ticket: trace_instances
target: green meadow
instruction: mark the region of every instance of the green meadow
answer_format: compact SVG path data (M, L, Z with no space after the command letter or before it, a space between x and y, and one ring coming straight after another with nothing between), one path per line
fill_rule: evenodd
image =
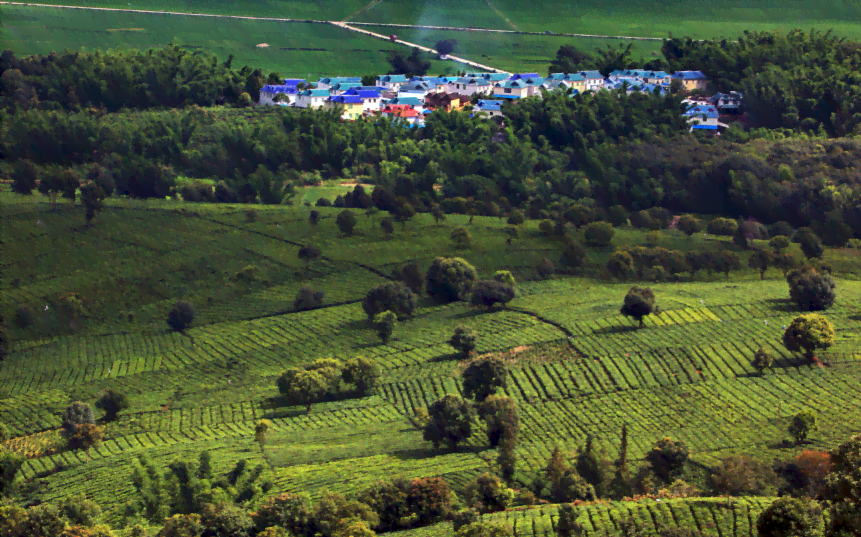
M542 75L546 75L548 65L562 45L573 45L583 51L604 50L609 45L615 49L621 44L625 46L631 43L633 56L645 62L660 53L662 41L627 40L623 39L570 37L535 35L518 35L482 32L450 31L419 28L393 28L373 25L369 26L361 25L360 28L383 34L397 32L397 38L431 48L440 40L453 39L458 43L453 55L511 72L538 72Z
M757 0L753 1L725 0L714 2L682 0L673 3L639 0L585 0L577 3L543 0L525 3L519 0L496 0L490 1L436 0L432 2L413 0L314 2L307 0L260 0L249 2L218 0L203 2L195 0L160 0L127 2L116 0L65 0L63 4L70 5L287 18L468 27L527 31L651 37L666 37L670 32L678 36L689 35L696 38L735 37L747 30L832 29L839 35L861 37L861 4L857 1L821 0ZM58 3L52 0L36 0L36 3Z
M277 71L285 77L316 79L323 76L382 74L390 69L388 59L393 53L409 54L409 47L390 43L327 24L302 23L100 11L18 6L0 6L3 24L0 28L0 41L3 49L9 49L19 55L42 54L68 49L89 51L122 48L142 50L163 46L173 41L186 48L214 53L222 61L234 54L234 67L246 65L262 68L264 72ZM434 71L458 67L450 62L434 61ZM261 43L269 44L268 48L256 47Z
M317 499L327 491L349 494L386 477L442 476L459 492L470 479L494 467L496 454L479 431L457 452L437 451L423 439L414 412L449 393L462 393L458 376L464 365L446 342L457 324L467 324L479 333L477 354L499 353L511 365L506 393L517 402L521 421L517 479L542 468L555 445L572 450L593 433L612 459L617 453L621 426L629 425L631 459L641 461L656 439L668 435L685 441L691 449L696 482L722 457L740 452L763 460L786 459L803 449L829 449L859 430L861 401L861 316L857 307L861 285L847 270L858 266L858 254L829 250L825 259L834 265L838 283L836 304L825 313L838 330L835 345L819 355L830 367L814 366L781 346L782 327L798 315L780 271L770 270L763 281L753 270L652 285L662 312L646 318L644 329L618 312L629 285L586 276L560 275L540 280L535 268L543 257L562 267L559 243L543 238L531 220L508 245L504 219L451 215L439 225L422 213L388 236L379 228L385 213L359 215L355 235L346 238L333 222L340 209L322 207L318 226L309 225L310 206L256 206L250 219L247 206L111 199L87 230L82 207L63 201L55 207L39 194L26 199L4 191L0 195L4 234L16 238L3 247L0 312L10 319L18 306L30 306L37 315L33 327L11 329L12 352L0 365L0 419L13 433L6 446L27 457L20 477L38 478L40 499L50 502L80 491L103 506L108 522L121 524L123 504L135 495L130 478L134 456L147 453L158 466L209 449L218 473L242 459L266 463L266 475L276 483L271 493L306 491ZM392 279L392 270L413 259L425 270L435 256L463 256L485 277L505 268L517 278L517 296L505 309L489 311L460 302L441 305L424 298L384 345L369 325L360 303L369 288ZM384 369L379 386L366 398L335 397L306 409L283 404L274 381L284 369L328 356L346 360L359 355L370 357ZM709 516L716 535L752 535L750 526L720 518L730 514L748 520L768 502L764 499L716 502L698 499L664 505L618 504L582 507L592 536L625 513L653 521L665 517L699 526ZM109 387L129 394L131 406L105 427L105 440L87 453L65 450L59 435L60 413L73 400L91 403ZM518 537L552 534L554 510L546 507L488 516L509 520ZM804 447L784 443L790 418L802 408L815 411L819 428ZM732 242L664 232L664 247L736 250ZM198 313L184 335L167 330L166 314L179 299L191 300ZM298 313L292 306L297 290L307 283L326 293L323 308ZM84 312L73 322L60 313L60 297L75 292L84 300ZM749 361L760 345L772 352L776 364L763 376L757 376ZM448 237L455 226L465 226L473 236L473 249L454 250ZM612 241L614 247L643 243L640 232L622 227ZM274 422L264 447L254 441L254 424L263 417ZM317 244L323 255L307 265L297 257L302 244ZM588 249L587 263L598 267L613 249ZM448 523L408 532L417 536L450 534ZM254 265L252 279L236 279L237 272ZM304 198L329 194L320 188Z

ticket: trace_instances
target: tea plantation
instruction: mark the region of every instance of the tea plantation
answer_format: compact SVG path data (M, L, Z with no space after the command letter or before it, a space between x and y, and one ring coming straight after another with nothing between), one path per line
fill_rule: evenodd
M31 327L11 327L12 350L0 366L0 419L12 432L7 447L27 458L18 477L36 482L39 499L48 502L82 492L102 506L109 524L122 526L124 504L136 495L131 476L137 455L147 454L161 468L177 457L210 450L215 472L227 471L240 459L262 464L275 487L267 494L305 491L315 499L330 491L348 495L381 479L441 476L458 492L474 477L495 467L496 452L476 433L458 451L437 451L423 437L415 412L450 393L463 393L459 376L466 365L447 342L458 324L478 332L477 355L498 354L510 365L506 394L517 402L521 423L517 476L544 468L553 448L575 449L590 435L615 459L623 424L628 424L630 459L640 462L657 439L668 435L689 445L695 481L728 454L746 454L761 460L786 459L803 449L831 449L861 427L861 308L861 284L845 268L858 267L855 252L828 250L825 258L835 266L837 301L825 314L837 330L835 345L817 355L826 367L786 351L781 342L785 326L801 312L788 298L787 285L778 269L769 271L763 281L753 270L651 284L662 313L646 317L643 328L618 312L630 283L615 283L584 274L539 278L535 268L544 257L563 267L559 244L542 237L534 220L524 223L517 238L507 242L504 219L450 215L441 224L421 213L388 236L379 227L384 214L358 212L358 226L350 238L335 227L336 208L314 207L322 216L315 227L309 223L310 206L250 206L110 199L89 229L84 223L83 209L62 201L55 207L41 196L23 197L0 192L3 246L0 312L10 320L21 305L36 313ZM360 304L368 289L392 279L392 270L411 260L426 270L435 256L462 256L484 277L504 268L515 274L517 295L504 309L488 310L460 302L441 305L421 296L413 314L400 322L389 340L382 344ZM755 516L771 501L765 498L718 500L696 498L659 503L652 500L583 506L581 519L588 536L614 530L624 518L700 528L709 535L755 535ZM284 404L274 381L283 370L326 357L347 360L367 356L383 368L374 393L360 398L340 394L306 408ZM128 394L130 406L104 427L104 440L87 452L66 450L59 432L62 411L73 401L93 402L107 388ZM556 521L555 505L485 516L511 526L518 537L551 535ZM804 447L785 442L791 417L804 408L816 413L818 427ZM175 301L192 301L197 315L185 333L171 331L165 321ZM665 240L686 248L734 249L731 242L664 232ZM305 283L325 293L323 308L300 312L293 309L294 296ZM760 377L749 362L760 346L776 357L772 368ZM449 234L460 224L474 236L471 250L453 250ZM412 536L451 535L449 522L402 533ZM614 247L642 242L640 232L622 228L613 239ZM73 319L62 311L64 297L79 296L83 307ZM272 421L265 445L255 441L255 423L264 418ZM306 264L297 254L306 243L318 246L323 255ZM601 265L613 248L589 249L587 260Z

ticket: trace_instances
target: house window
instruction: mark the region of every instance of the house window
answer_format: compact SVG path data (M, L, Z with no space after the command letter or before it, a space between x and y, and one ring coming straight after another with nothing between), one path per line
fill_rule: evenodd
M504 93L511 93L511 88L504 88Z

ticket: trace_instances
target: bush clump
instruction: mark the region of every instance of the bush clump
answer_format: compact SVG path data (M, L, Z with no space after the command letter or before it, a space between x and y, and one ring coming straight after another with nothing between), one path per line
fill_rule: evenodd
M190 326L195 316L195 311L193 305L187 301L178 301L168 314L167 323L173 330L181 332Z
M416 297L412 290L401 282L389 282L373 288L366 295L362 303L362 306L369 319L384 311L390 311L402 317L411 315L417 303Z
M436 299L449 302L463 299L470 290L477 277L477 273L474 267L461 258L450 258L436 257L432 263L426 274L426 291Z
M800 307L808 311L819 311L829 309L833 304L836 297L835 289L836 285L830 274L821 273L808 266L790 271L786 278L789 285L790 297Z
M514 286L494 280L483 280L475 283L472 288L471 300L471 304L477 306L483 306L487 308L492 308L499 305L504 305L511 301L515 296Z
M306 311L318 308L322 305L324 298L324 292L315 290L313 286L309 285L303 285L298 291L293 303L293 307L298 311Z

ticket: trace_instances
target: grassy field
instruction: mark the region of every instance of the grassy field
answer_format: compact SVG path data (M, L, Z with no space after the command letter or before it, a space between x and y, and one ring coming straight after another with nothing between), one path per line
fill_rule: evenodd
M704 467L731 453L786 458L803 448L783 446L790 417L803 408L817 412L819 428L806 448L828 449L859 429L861 283L839 276L837 304L826 313L839 331L836 345L820 356L832 363L830 368L813 367L780 346L782 329L797 313L779 271L770 271L762 283L753 271L689 282L652 284L663 314L647 318L641 331L617 312L628 285L571 277L537 280L534 267L545 256L559 263L558 244L539 238L536 221L524 224L520 237L506 246L502 219L453 217L437 227L429 215L420 215L386 239L378 225L384 214L361 217L355 238L344 238L333 223L339 209L319 208L324 218L315 229L307 223L310 207L258 206L256 222L247 221L246 207L111 199L91 230L83 227L83 209L62 203L55 210L39 195L26 199L2 192L0 208L6 235L16 239L3 247L0 310L8 319L19 305L30 305L38 314L35 327L12 330L13 352L0 366L0 418L14 433L7 446L28 456L21 477L43 476L40 497L47 502L80 491L103 504L108 521L119 522L123 503L135 494L129 479L133 457L146 452L161 466L176 456L211 449L217 472L233 465L238 457L267 464L276 492L305 491L318 498L325 490L348 493L382 478L440 475L459 489L472 477L491 468L496 455L479 433L460 452L435 452L412 420L414 409L461 389L457 377L463 366L446 343L456 325L469 324L480 333L478 353L503 353L512 365L507 393L518 402L521 416L520 472L541 468L555 445L573 448L592 432L615 458L621 424L629 424L632 458L641 459L656 439L667 434L687 441L695 464ZM518 280L518 296L505 310L489 312L461 303L438 305L424 299L386 345L366 323L360 302L368 288L388 280L392 267L416 259L425 269L436 255L463 255L485 278L498 269L512 270ZM384 368L382 383L372 396L313 404L310 414L280 402L274 380L283 369L329 355L344 359L358 355L370 356ZM58 445L61 410L73 400L91 402L107 387L129 393L132 406L106 427L106 440L86 454L51 450ZM164 320L172 304L181 297L193 301L198 315L185 336L169 332ZM552 512L533 511L492 516L534 519L514 524L518 536L550 534ZM303 313L292 311L293 297L304 282L326 292L325 308ZM60 294L79 292L88 304L81 320L72 323L57 312ZM453 252L447 237L455 225L468 225L476 245L471 251ZM773 371L759 378L748 362L761 344L777 357ZM668 236L667 241L699 248L734 248L730 242ZM301 243L318 243L324 255L307 268L296 256ZM265 416L275 424L264 449L253 442L254 423ZM256 282L233 281L235 273L250 264L258 266ZM639 241L636 231L620 230L613 246ZM837 266L858 263L830 250L825 257ZM690 505L682 509L692 519L717 511ZM589 520L619 520L604 508ZM589 249L590 262L600 262L609 252ZM442 536L443 525L417 531Z
M317 79L321 76L383 74L390 69L387 59L395 52L408 53L409 47L388 43L327 24L296 23L115 12L105 12L36 7L0 6L0 17L3 21L0 33L1 48L14 50L18 55L43 54L67 49L92 51L123 47L140 50L162 46L172 41L190 49L204 49L225 61L230 54L235 55L234 66L248 65L263 68L264 72L277 71L286 77ZM457 65L447 62L434 61L433 70L457 69ZM269 48L257 48L260 43L269 44Z
M362 25L361 28L383 34L390 32L397 32L398 38L406 41L433 48L438 41L446 39L455 39L458 45L454 54L462 58L478 62L511 72L538 72L542 75L546 75L548 65L562 45L573 45L584 51L604 50L608 44L615 48L621 43L625 45L632 44L633 57L646 61L659 53L662 43L658 41L637 41L617 39L560 37L556 36L518 35L491 33L435 30L418 28L400 28L394 29L381 26L368 26Z
M837 0L757 0L753 2L734 0L707 3L691 0L681 0L671 3L650 1L590 0L574 3L540 0L526 4L518 0L495 0L491 2L454 0L436 0L432 3L416 0L313 2L309 0L257 0L252 2L181 0L124 1L116 0L35 0L36 3L140 9L271 17L450 26L465 26L526 31L657 37L666 37L668 33L704 38L723 36L734 37L746 30L765 30L815 27L824 30L832 27L838 35L861 37L861 4L856 0L845 2Z

